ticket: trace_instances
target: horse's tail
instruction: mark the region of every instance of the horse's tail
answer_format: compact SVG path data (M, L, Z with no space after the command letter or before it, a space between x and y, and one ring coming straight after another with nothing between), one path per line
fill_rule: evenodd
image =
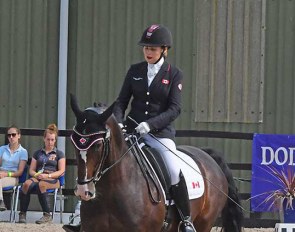
M240 206L240 200L238 194L238 190L235 184L234 179L232 173L230 169L226 163L223 157L223 154L210 148L205 148L201 150L203 150L211 156L216 162L220 167L225 175L228 182L228 195L229 197L221 215L223 231L226 232L241 232L242 228L243 218L243 214L242 210Z

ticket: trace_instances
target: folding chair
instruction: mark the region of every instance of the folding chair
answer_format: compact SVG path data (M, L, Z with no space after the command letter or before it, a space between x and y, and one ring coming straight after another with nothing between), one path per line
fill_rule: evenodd
M26 180L27 179L28 165L26 165L22 174L19 178L19 180L18 185L4 187L3 189L3 193L7 193L12 194L11 200L10 213L10 222L15 221L16 207L15 203L17 203L16 197L18 197L18 191L22 185Z
M60 186L59 188L49 189L48 188L47 193L52 194L53 194L54 198L54 202L52 210L52 219L54 218L54 214L56 210L56 207L57 195L59 195L60 205L60 223L62 223L62 212L63 214L62 203L63 199L62 192L62 188L64 187L65 181L65 175L59 176ZM17 211L18 201L19 197L19 193L21 189L21 187L20 185L16 192L16 198L14 212L14 223L15 221L15 214ZM31 194L35 194L34 192Z
M63 175L59 177L60 187L55 189L48 189L47 192L49 193L53 193L54 195L54 199L52 211L52 219L54 219L54 215L56 211L56 208L57 196L59 196L60 210L60 221L61 225L63 223L62 219L63 209L63 204L62 206L63 199L62 190L65 184L65 176L63 173Z

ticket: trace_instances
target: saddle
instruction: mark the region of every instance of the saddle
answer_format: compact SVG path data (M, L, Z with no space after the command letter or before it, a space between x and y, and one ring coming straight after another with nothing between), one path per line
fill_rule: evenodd
M145 155L149 161L155 172L162 186L166 196L166 199L169 200L171 199L170 192L171 182L170 173L168 169L164 160L157 150L148 146L149 145L144 145L142 148L143 151Z
M139 144L137 140L131 137L126 137L126 140L129 147L134 146L134 151L136 154L137 159L140 159L139 163L146 165L145 169L148 169L154 172L158 179L162 187L166 197L166 200L171 200L172 198L170 192L171 182L170 173L163 158L162 157L159 151L143 143Z

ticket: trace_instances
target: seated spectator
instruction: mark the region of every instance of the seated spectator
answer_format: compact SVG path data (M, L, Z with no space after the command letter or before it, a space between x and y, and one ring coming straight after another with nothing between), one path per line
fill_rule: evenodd
M9 143L0 147L0 211L5 211L6 207L3 198L3 190L2 192L3 187L14 186L18 184L18 177L22 175L23 172L28 160L28 153L26 149L22 147L20 143L21 133L19 128L12 124L7 130L7 135Z
M50 210L47 198L47 190L60 187L59 179L58 178L64 174L65 170L65 157L64 153L56 148L56 143L58 134L58 130L56 124L50 124L47 128L44 133L43 139L44 143L44 147L36 151L33 155L30 166L29 171L30 178L23 184L21 191L20 200L20 204L19 223L26 223L26 215L30 201L30 195L32 191L37 191L38 197L39 202L42 208L43 215L40 219L35 222L38 224L49 223L52 221L52 217L50 213Z

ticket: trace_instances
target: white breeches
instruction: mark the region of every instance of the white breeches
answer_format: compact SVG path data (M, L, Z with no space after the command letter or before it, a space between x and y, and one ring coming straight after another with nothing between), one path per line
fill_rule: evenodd
M176 150L176 146L173 140L166 138L157 138L157 140L148 134L147 134L143 136L144 142L151 147L156 149L160 151L160 155L162 155L165 162L169 170L171 177L171 184L173 185L177 184L180 180L179 176L180 172L180 168L178 164L179 160L180 161L178 157L174 154ZM164 144L165 146L162 145Z

